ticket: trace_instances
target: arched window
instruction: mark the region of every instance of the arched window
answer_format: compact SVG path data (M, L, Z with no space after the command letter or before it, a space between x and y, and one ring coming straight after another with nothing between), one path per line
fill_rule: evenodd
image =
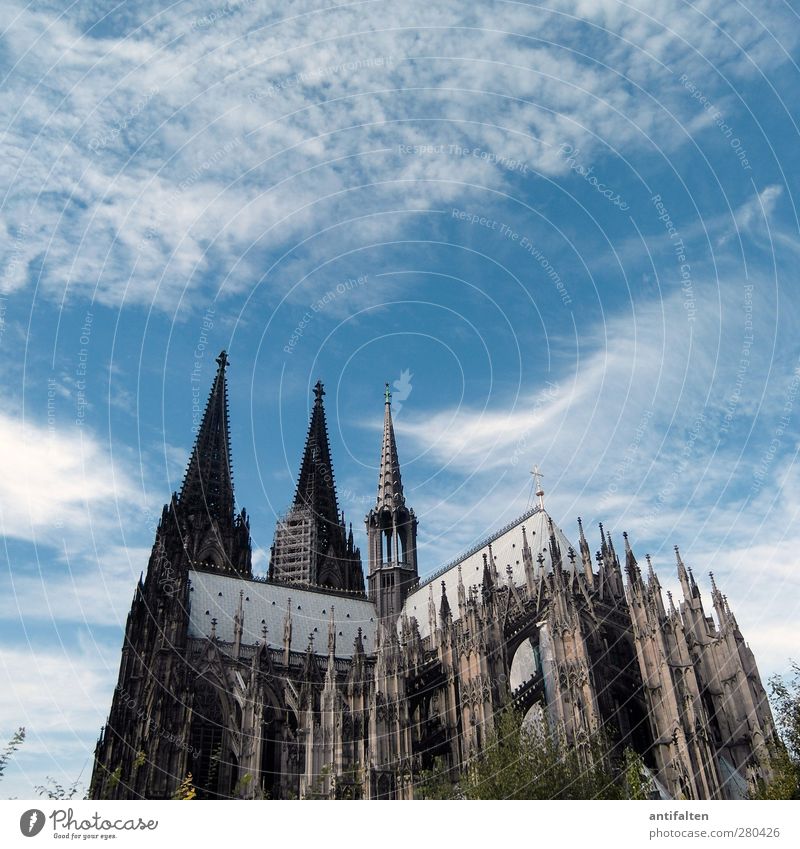
M220 798L219 787L219 777L223 748L224 716L218 688L206 678L198 677L195 685L190 743L191 769L193 781L199 798Z
M265 797L269 799L275 799L280 797L281 783L281 754L282 724L276 711L269 705L265 705L262 716L261 729L261 788Z

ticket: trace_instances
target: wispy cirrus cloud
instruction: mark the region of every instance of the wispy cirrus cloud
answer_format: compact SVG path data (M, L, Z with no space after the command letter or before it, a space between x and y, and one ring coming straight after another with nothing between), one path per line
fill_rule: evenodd
M417 511L424 517L426 544L435 561L441 558L457 536L466 545L522 510L528 498L527 470L537 463L544 469L548 508L574 538L574 517L581 514L588 523L603 521L616 533L628 529L634 542L664 559L666 581L673 569L671 546L678 542L701 569L716 569L733 597L770 599L760 609L785 631L796 614L796 577L782 567L788 550L800 543L796 529L798 476L793 461L798 441L786 431L774 458L767 449L797 391L799 361L771 362L770 340L775 331L772 310L746 311L760 283L730 280L721 290L722 312L709 307L699 310L695 321L687 324L681 293L608 320L602 327L584 328L586 338L593 341L576 370L550 375L552 390L542 381L512 406L505 397L483 411L464 406L439 410L433 416L405 416L395 424L404 457L415 457L415 475L430 474ZM761 340L764 351L751 351L752 339Z
M369 398L344 413L328 404L341 499L357 517L374 492L372 431L359 427L387 376L413 371L415 388L396 423L407 496L420 518L420 563L427 573L522 511L530 498L530 465L543 467L547 506L574 540L576 515L629 531L638 551L651 550L666 585L675 541L699 572L714 567L764 668L782 669L792 638L798 587L788 563L796 546L796 423L779 424L795 397L797 307L786 296L799 244L793 214L791 93L798 37L794 10L777 4L756 10L725 2L553 2L546 8L515 3L291 3L147 3L6 5L0 13L4 36L0 187L2 344L16 355L3 368L21 387L58 373L61 390L77 405L76 366L69 307L98 304L91 360L108 350L113 387L96 378L85 428L7 414L0 418L0 459L10 471L0 487L10 578L2 607L7 681L3 714L35 725L30 777L62 768L70 781L86 759L113 687L122 618L155 530L134 481L164 500L187 462L191 358L202 330L171 321L218 299L209 346L232 343L232 418L252 426L234 440L237 495L253 514L259 568L264 569L277 505L289 500L303 436L308 390L320 372L332 396ZM304 311L338 282L364 273L370 280L317 313L290 355L282 351ZM686 74L748 148L747 172L719 124L680 79ZM651 199L657 193L687 251L684 261ZM53 687L65 689L80 676L80 692L66 708ZM64 643L63 653L39 639L48 622ZM624 196L629 210L609 206L597 184ZM561 300L547 269L553 268L569 291L570 305ZM20 619L31 635L31 646L17 645Z
M759 223L763 225L773 212L783 190L780 185L769 185L757 194L755 198L744 203L735 212L734 220L738 230L746 230Z
M631 5L559 3L549 10L499 2L470 9L459 3L394 5L389 26L383 2L322 9L312 2L293 5L289 16L244 2L219 15L202 3L182 3L167 12L148 3L126 12L100 6L57 13L47 7L6 7L7 45L4 109L6 155L0 168L3 226L11 241L27 221L12 282L17 288L37 279L41 292L56 298L91 295L109 304L153 302L170 311L189 293L208 286L207 271L222 265L228 292L248 287L263 251L288 246L357 208L366 213L402 199L402 206L423 208L462 196L469 184L503 190L514 186L514 173L478 155L402 152L417 145L451 145L525 163L533 174L564 175L568 167L557 149L566 142L591 157L613 149L620 155L675 146L687 141L674 122L690 114L693 102L674 90L672 68L714 68L734 77L760 74L785 58L769 48L787 13L771 7L758 28L744 7L713 3L693 8L670 2L640 10ZM344 232L354 245L384 224L397 234L397 220L367 217ZM753 64L736 61L743 47L753 55Z

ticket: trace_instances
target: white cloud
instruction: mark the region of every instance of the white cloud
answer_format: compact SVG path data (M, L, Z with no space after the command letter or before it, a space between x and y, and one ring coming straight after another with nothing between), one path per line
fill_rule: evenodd
M79 427L67 428L47 427L0 413L0 462L5 470L0 482L0 530L5 537L56 544L68 533L72 537L83 534L92 527L107 528L114 520L120 505L135 502L138 496L126 470L114 465L107 450L88 429Z
M666 585L674 572L672 545L678 543L700 573L713 569L717 574L765 671L783 670L792 645L792 623L796 620L800 587L790 554L800 543L797 524L800 478L795 460L796 442L786 432L773 459L768 450L788 400L796 394L795 362L771 358L772 338L787 328L773 326L774 313L765 305L751 313L751 331L745 329L746 284L761 292L765 282L752 276L749 283L729 278L712 294L703 278L693 281L699 296L695 322L687 322L681 292L609 317L604 324L582 327L583 349L579 362L549 376L559 390L549 395L543 382L528 386L515 406L505 397L490 399L486 408L451 407L423 417L403 416L396 424L406 482L425 476L424 493L415 499L407 493L420 518L421 562L426 573L525 509L532 464L543 467L547 507L573 541L577 536L576 517L582 514L593 550L597 548L593 524L600 519L616 535L627 529L640 557L649 550ZM742 352L750 331L761 349L748 349L747 368L741 372Z
M735 212L734 219L738 230L746 230L761 224L767 224L782 193L782 187L778 185L769 185L760 192L755 197L741 205Z
M118 647L107 647L84 634L76 645L43 649L31 646L5 646L0 657L0 714L9 725L3 727L3 733L9 733L22 725L26 730L26 740L11 762L3 781L3 794L11 797L35 798L34 787L45 783L46 776L52 776L64 784L75 781L83 768L82 782L88 785L92 765L90 741L98 734L110 703L118 659Z
M20 562L15 562L10 581L0 600L0 619L10 623L21 621L28 625L47 623L62 626L68 623L123 628L138 578L146 568L150 552L149 548L122 548L108 545L100 548L97 559L87 565L83 558L74 563L66 553L56 560L50 556L38 575L32 574L30 568L22 569Z
M779 9L763 11L760 25L740 6L713 1L694 8L670 1L638 10L629 4L559 2L553 11L517 5L414 2L393 7L390 27L382 5L317 9L314 3L295 3L286 20L249 2L209 21L207 4L182 4L179 14L151 4L104 23L128 35L91 37L91 6L56 17L41 9L9 8L6 41L14 67L5 83L6 155L0 165L0 181L7 191L0 215L16 256L8 286L23 287L28 273L45 259L39 291L60 298L66 284L73 294L92 293L103 303L151 303L172 310L184 295L204 285L203 274L218 263L233 277L223 282L229 292L248 286L261 268L258 251L287 247L357 209L365 219L306 247L326 253L371 237L377 228L397 236L397 218L368 216L391 206L424 208L463 196L467 183L502 189L511 184L509 172L471 156L400 154L399 145L458 143L526 163L533 173L567 174L567 164L555 151L564 141L599 156L607 146L621 154L680 142L672 116L694 118L692 99L677 91L662 62L680 70L713 66L730 75L756 74L784 60L770 36L786 15ZM758 56L758 69L742 60L742 48ZM20 222L28 222L24 238L16 240ZM656 92L654 99L643 96L640 85Z
M382 213L454 204L475 186L502 191L514 186L514 173L470 155L401 153L400 144L459 144L524 162L532 173L570 178L559 144L570 143L590 161L672 151L686 139L676 128L697 123L697 106L677 80L682 72L713 87L714 69L730 84L776 69L797 38L781 7L760 10L761 23L744 6L721 2L642 4L555 0L552 11L513 4L415 3L376 4L314 10L314 3L296 2L287 13L249 2L207 23L208 4L125 4L104 25L126 35L91 36L97 4L82 4L67 15L29 6L4 6L7 54L15 65L4 83L0 221L5 237L0 269L2 292L22 290L44 262L37 294L60 301L64 290L109 304L150 304L169 312L202 288L247 291L276 257L286 251L282 272L261 283L279 297L301 281L292 298L302 304L330 285L324 263L362 245L402 238L414 217ZM765 672L778 667L792 642L797 593L795 573L786 567L798 543L795 514L769 501L774 487L796 505L788 438L761 491L743 511L752 472L785 394L786 361L769 361L773 338L766 285L757 296L758 346L734 411L746 449L737 457L718 426L735 389L742 342L742 286L738 276L719 287L695 265L698 321L688 324L681 295L633 305L602 323L581 326L574 372L557 368L557 390L527 387L516 403L495 396L485 409L453 408L416 420L411 404L397 424L409 500L420 516L421 565L429 571L525 508L532 462L544 467L548 507L574 540L574 515L628 528L637 544L665 548L678 541L699 569L715 567ZM13 620L116 624L124 614L147 549L125 549L109 542L120 508L139 502L132 477L90 430L50 429L0 414L0 530L10 538L68 546L43 579L17 575L0 613ZM5 653L0 714L38 729L29 748L51 753L52 763L92 738L107 709L118 657L117 640L101 658L98 646L42 652L15 648ZM737 228L754 231L775 211L782 189L772 184L734 213ZM184 469L187 453L167 445L162 452L170 470ZM322 256L306 285L306 252ZM380 294L364 288L355 303L369 306ZM708 417L690 444L693 423L704 408ZM260 549L253 560L263 570L268 553ZM417 470L424 470L424 487L412 488ZM118 393L113 402L129 407L132 398Z

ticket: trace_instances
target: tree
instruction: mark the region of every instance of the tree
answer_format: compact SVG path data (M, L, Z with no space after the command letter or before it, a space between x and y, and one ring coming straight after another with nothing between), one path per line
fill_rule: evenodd
M523 718L518 712L504 711L480 754L476 755L456 782L441 763L420 777L416 793L423 798L457 798L487 800L510 799L624 799L624 780L620 781L610 767L611 748L604 734L597 733L581 747L571 746L541 728L523 724Z
M26 732L24 727L20 727L12 736L10 740L0 755L0 780L4 776L5 769L13 755L24 741Z
M87 799L88 795L86 790L80 783L80 777L67 786L63 786L51 776L47 776L44 785L39 785L34 788L39 796L52 800L71 800L77 798Z
M459 783L460 776L453 770L449 769L442 758L437 758L434 762L432 768L420 773L414 787L414 794L416 798L428 800L436 800L464 798Z
M789 684L779 675L772 676L769 680L774 715L780 740L771 757L772 776L769 782L760 786L757 792L757 797L762 799L783 800L800 800L800 665L796 662L791 662L793 676Z
M647 772L644 762L640 754L626 746L623 757L624 797L631 800L644 800L652 798L653 790L653 783Z

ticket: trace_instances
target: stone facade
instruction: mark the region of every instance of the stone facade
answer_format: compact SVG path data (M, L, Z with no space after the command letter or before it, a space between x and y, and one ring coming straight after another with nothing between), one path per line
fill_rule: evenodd
M729 604L711 578L714 617L706 613L695 579L675 549L683 598L677 606L668 592L667 605L649 557L644 575L626 539L622 563L608 534L600 526L600 547L594 559L579 519L579 545L574 548L541 503L422 583L417 566L417 517L405 501L387 387L378 494L366 521L368 569L366 590L359 552L338 508L323 405L323 387L318 384L293 507L277 524L268 579L252 577L248 516L234 511L228 428L226 357L223 352L181 492L164 508L146 574L137 586L126 629L118 682L107 723L96 746L92 798L169 798L189 772L200 798L413 798L416 778L437 760L460 770L484 745L500 709L512 705L580 748L601 727L613 738L618 751L629 745L641 754L661 795L673 798L739 798L767 772L776 732L758 669Z

